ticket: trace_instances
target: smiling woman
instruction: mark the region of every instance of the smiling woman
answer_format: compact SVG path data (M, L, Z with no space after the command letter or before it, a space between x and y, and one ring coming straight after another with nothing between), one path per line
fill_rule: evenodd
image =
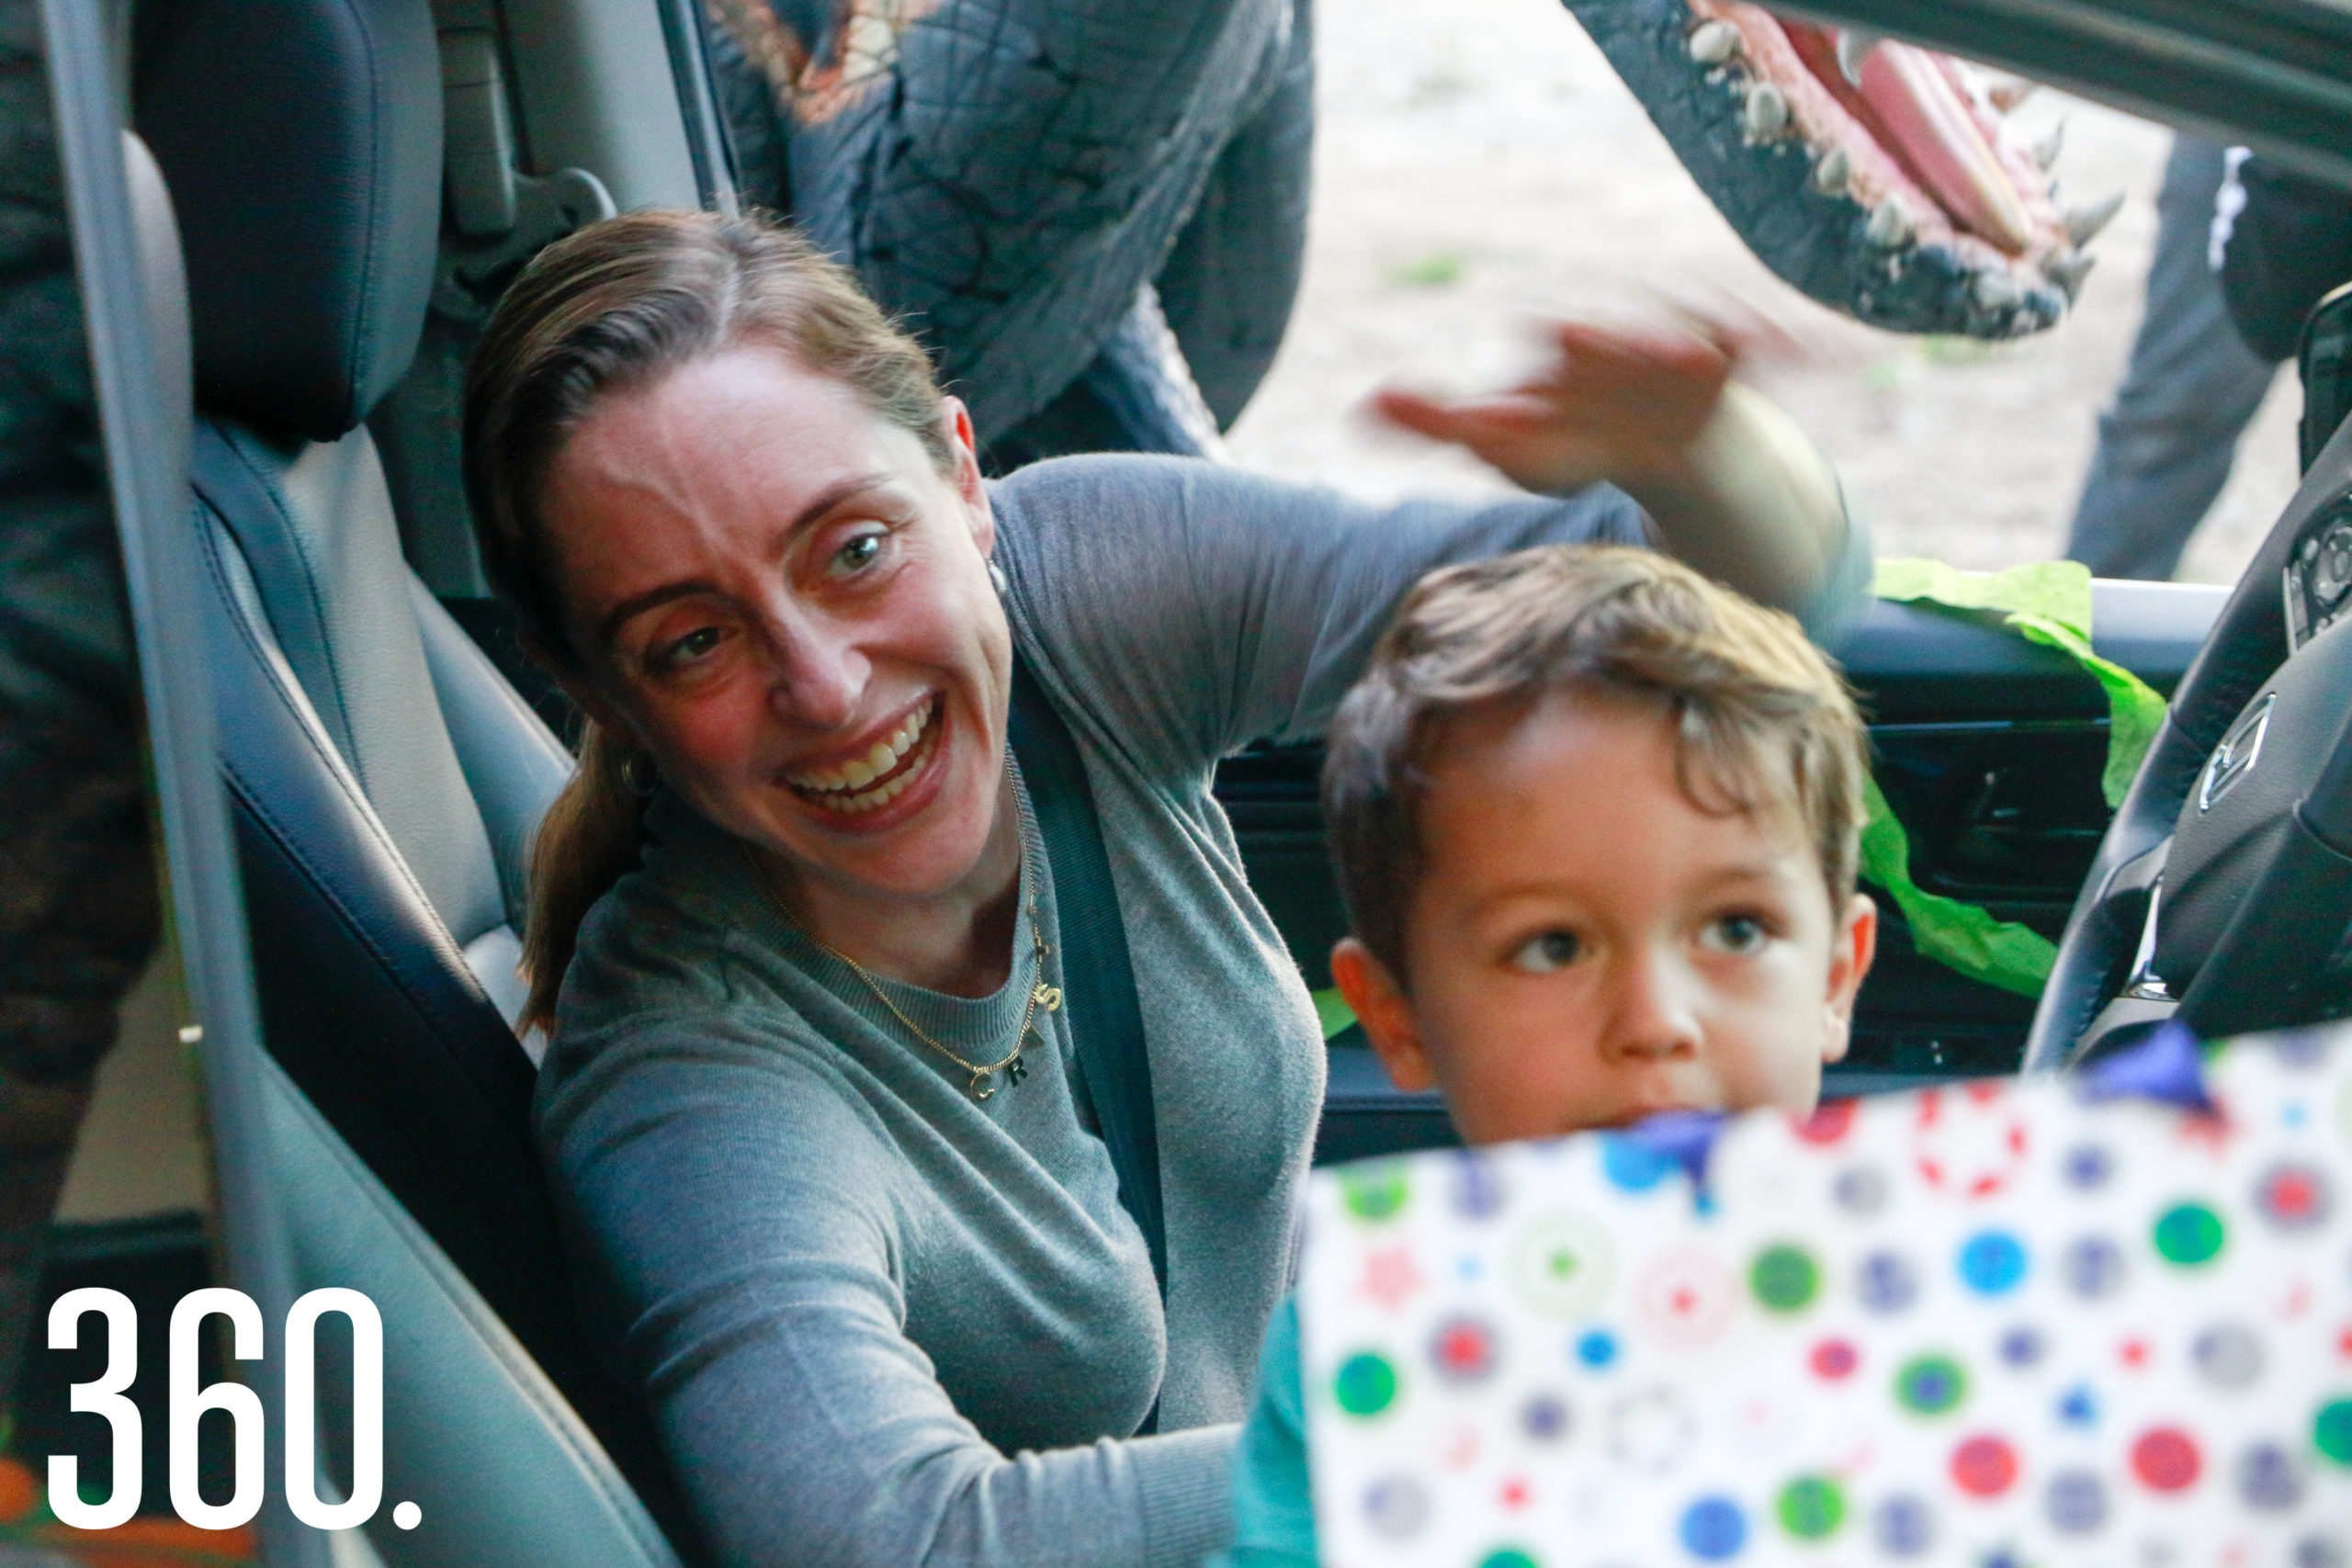
M870 952L883 968L938 990L983 996L1003 981L1002 966L972 968L946 921L931 944L895 915L895 900L929 900L979 912L997 900L1020 860L1010 796L1000 790L1011 642L986 569L994 530L977 470L942 472L917 434L870 415L854 389L761 343L690 362L650 384L600 399L548 468L541 506L565 522L550 537L550 569L563 605L557 635L583 659L561 679L605 732L634 731L675 795L715 826L773 852L760 858L771 891L804 931L838 949Z
M590 715L581 770L537 841L529 945L533 1019L550 1029L537 1118L587 1296L650 1404L711 1540L726 1562L1180 1564L1225 1540L1227 1460L1275 1297L1322 1087L1320 1032L1303 983L1249 886L1210 782L1217 759L1256 739L1317 735L1406 590L1431 567L1544 541L1658 541L1818 623L1856 596L1868 552L1819 460L1768 404L1725 385L1735 353L1708 333L1561 330L1557 365L1510 393L1453 403L1392 395L1384 412L1566 496L1374 509L1199 461L1136 457L1066 458L984 482L964 407L836 268L780 231L704 214L636 213L545 252L499 306L468 384L467 474L487 566L541 660ZM1132 959L1158 1144L1165 1284L1123 1195L1072 1032L1104 1026L1057 1004L1068 976L1053 875L1007 722L1021 669L1076 741Z

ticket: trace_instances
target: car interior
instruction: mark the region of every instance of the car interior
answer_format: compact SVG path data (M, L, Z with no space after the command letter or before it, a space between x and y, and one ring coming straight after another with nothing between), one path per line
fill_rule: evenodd
M183 292L188 364L184 517L201 580L176 586L202 625L266 1063L258 1092L294 1282L356 1287L378 1302L388 1331L384 1496L427 1500L416 1529L378 1518L334 1547L349 1562L672 1563L703 1557L647 1417L581 1333L528 1120L536 1053L514 1030L526 851L535 824L570 770L560 702L526 667L475 562L458 481L457 400L466 347L502 284L547 241L616 209L732 203L728 148L691 0L139 0L129 36L130 191L155 297ZM2352 909L2351 751L2352 633L2328 637L2352 581L2352 446L2341 437L2314 451L2302 491L2237 590L2103 581L2094 586L2097 650L2181 703L2115 822L2102 796L2107 700L2075 661L1978 617L1874 602L1833 650L1865 699L1881 784L1910 834L1917 882L2064 942L2043 1007L1919 956L1893 916L1831 1093L1860 1093L2063 1062L2086 1031L2186 1012L2208 1032L2335 1016L2347 1010L2340 919L2286 946L2235 917L2275 897ZM1216 782L1258 890L1314 988L1344 924L1317 818L1315 747L1261 747L1228 760ZM199 1194L174 1216L62 1226L42 1294L106 1282L132 1293L159 1348L169 1301L219 1273ZM1399 1092L1352 1030L1335 1036L1318 1160L1433 1145L1451 1138L1436 1097ZM108 1471L104 1429L65 1404L97 1352L32 1350L13 1451L75 1453L98 1485ZM2289 766L2217 795L2208 763L2257 705ZM163 1355L145 1356L136 1396L161 1404ZM2271 851L2295 832L2316 848L2283 872ZM2086 82L2148 107L2166 87ZM143 1158L133 1141L109 1156L99 1117L91 1160ZM161 1415L147 1424L150 1476L163 1473ZM328 1415L327 1470L347 1469Z

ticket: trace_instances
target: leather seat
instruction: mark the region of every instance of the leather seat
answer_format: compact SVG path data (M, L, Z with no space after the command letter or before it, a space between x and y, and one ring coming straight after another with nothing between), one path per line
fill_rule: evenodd
M522 994L514 972L529 834L571 766L565 750L405 566L383 472L362 421L408 366L424 322L440 221L441 74L427 0L155 0L138 8L133 112L177 206L187 270L197 409L191 463L225 773L232 795L266 1045L288 1078L560 1390L673 1535L684 1541L673 1491L641 1407L590 1353L572 1307L551 1204L527 1125L535 1064L508 1025ZM393 1359L401 1328L386 1313Z

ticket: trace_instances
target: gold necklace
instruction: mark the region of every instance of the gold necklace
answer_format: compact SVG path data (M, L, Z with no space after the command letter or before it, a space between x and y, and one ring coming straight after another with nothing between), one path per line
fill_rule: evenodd
M1007 1087L1018 1085L1028 1074L1022 1056L1038 1008L1057 1011L1063 998L1060 989L1046 983L1042 971L1049 948L1043 939L1034 901L1029 906L1033 940L1033 981L1021 1023L1013 1034L1012 1050L997 1061L980 1065L967 1060L925 1031L896 1005L867 969L853 958L811 935L808 940L852 970L887 1010L912 1035L971 1075L967 1092L977 1101L984 1101L996 1092L993 1076L1002 1070Z

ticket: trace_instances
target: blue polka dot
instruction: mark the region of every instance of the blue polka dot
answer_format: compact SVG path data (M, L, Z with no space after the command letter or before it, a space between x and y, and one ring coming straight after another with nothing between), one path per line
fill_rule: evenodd
M2103 1186L2113 1173L2113 1160L2105 1149L2096 1145L2081 1145L2068 1151L2064 1157L2063 1168L2067 1184L2080 1190L2094 1190Z
M1872 1530L1880 1549L1888 1555L1899 1558L1916 1557L1927 1551L1934 1541L1934 1517L1924 1500L1909 1495L1900 1494L1886 1498L1873 1513Z
M2025 1249L2015 1237L2004 1232L1991 1231L1978 1234L1963 1245L1959 1258L1959 1271L1964 1283L1981 1294L1998 1295L2014 1289L2025 1277L2027 1263Z
M1682 1514L1678 1531L1684 1546L1695 1558L1712 1562L1727 1560L1738 1554L1747 1542L1747 1529L1744 1515L1736 1503L1725 1497L1709 1496L1692 1503Z
M1472 1151L1457 1153L1451 1198L1457 1212L1472 1221L1487 1219L1501 1210L1506 1195L1500 1179L1490 1161Z
M2124 1283L2125 1261L2120 1249L2112 1242L2098 1235L2086 1235L2070 1244L2060 1258L2060 1275L2069 1290L2081 1298L2093 1301L2111 1294Z
M2098 1416L2097 1396L2087 1386L2077 1384L2062 1395L2055 1411L2061 1423L2071 1427L2085 1427L2095 1426Z
M2044 1509L2052 1527L2063 1534L2078 1536L2098 1533L2108 1521L2109 1510L2106 1488L2097 1473L2083 1469L2066 1469L2052 1475L2044 1494Z
M1675 1167L1675 1161L1642 1141L1618 1134L1607 1134L1602 1138L1602 1161L1604 1173L1612 1184L1626 1191L1645 1191L1655 1188Z
M1918 1281L1912 1266L1900 1256L1890 1252L1877 1252L1865 1257L1856 1273L1857 1288L1864 1306L1874 1314L1890 1314L1905 1311L1914 1303L1918 1294Z
M1606 1330L1595 1329L1587 1332L1577 1339L1574 1346L1574 1356L1585 1366L1596 1371L1607 1369L1617 1359L1619 1348L1616 1337Z

